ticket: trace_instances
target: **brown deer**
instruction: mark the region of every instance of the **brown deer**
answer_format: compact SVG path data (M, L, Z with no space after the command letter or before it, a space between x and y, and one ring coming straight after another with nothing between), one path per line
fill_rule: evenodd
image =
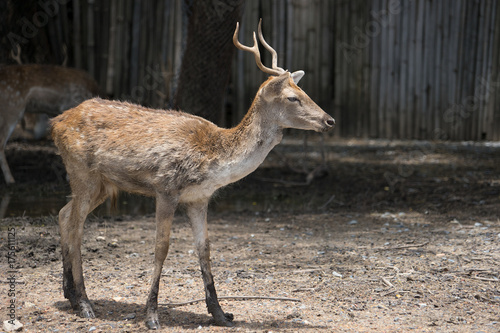
M233 314L224 313L219 304L211 271L209 243L207 229L207 208L210 197L218 189L242 178L255 170L263 161L272 148L280 142L284 127L324 132L334 127L335 121L310 99L296 84L303 75L302 71L290 73L277 66L277 54L264 40L259 22L259 40L273 55L273 68L268 68L262 64L255 35L253 48L242 45L238 42L238 24L232 40L239 49L253 53L259 68L272 76L261 85L249 110L239 125L230 129L221 128L203 118L173 110L155 110L124 102L95 99L89 100L53 119L52 135L64 162L69 177L72 193L72 200L60 210L59 217L63 263L63 284L64 294L81 316L91 318L95 316L85 290L81 254L83 226L87 215L108 197L115 197L120 190L156 197L156 234L154 264L152 283L146 305L146 324L151 330L160 328L157 309L160 278L163 264L168 252L170 231L175 211L179 204L184 204L191 223L203 278L207 307L217 325L232 326Z
M5 157L5 148L8 140L17 124L23 117L24 113L44 113L50 116L59 115L64 111L78 105L84 100L98 95L98 85L89 75L81 70L52 65L25 64L27 65L13 65L0 67L0 164L6 184L11 184L15 182Z

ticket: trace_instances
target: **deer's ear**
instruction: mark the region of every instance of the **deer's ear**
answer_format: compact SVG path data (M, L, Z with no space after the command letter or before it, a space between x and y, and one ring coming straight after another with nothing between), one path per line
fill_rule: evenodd
M273 77L264 88L264 96L272 98L273 97L280 94L280 93L283 89L285 84L289 84L290 74L289 72L286 72L276 77Z
M295 84L299 84L298 83L300 80L305 74L305 72L301 70L299 70L292 73L291 76Z

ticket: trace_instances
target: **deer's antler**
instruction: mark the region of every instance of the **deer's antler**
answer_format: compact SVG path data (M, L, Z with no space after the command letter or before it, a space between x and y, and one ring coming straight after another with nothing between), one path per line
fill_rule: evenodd
M287 71L277 66L277 53L265 40L262 33L261 25L262 19L260 19L258 27L258 35L260 41L263 45L272 55L272 68L269 68L262 64L256 36L255 32L253 32L253 36L254 44L252 47L246 46L242 44L238 41L239 25L238 21L236 27L233 37L233 43L237 48L254 54L255 60L258 67L264 72L268 74L274 75L278 75L282 74Z

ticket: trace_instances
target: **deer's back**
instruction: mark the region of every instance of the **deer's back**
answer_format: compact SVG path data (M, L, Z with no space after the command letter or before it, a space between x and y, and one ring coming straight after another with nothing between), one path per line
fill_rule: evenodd
M61 91L69 91L75 83L95 95L99 94L99 89L95 81L85 72L78 69L52 65L32 64L25 65L15 65L0 67L0 83L4 84L14 91L21 91L28 90L34 86L52 87Z
M198 144L202 137L213 136L212 146L217 146L222 132L216 125L202 118L180 112L149 109L141 106L124 102L110 101L96 98L87 101L55 118L52 122L52 135L62 157L69 175L75 177L84 170L124 190L153 196L158 191L182 191L186 188L202 184L211 176L211 171L218 162L209 152L210 148L204 143ZM212 190L212 186L208 185L207 193Z
M96 82L86 72L76 69L50 65L26 64L28 65L16 65L0 67L0 103L4 109L4 113L9 113L21 116L23 111L35 113L45 113L51 115L56 115L67 109L75 106L87 99L98 95L99 88Z

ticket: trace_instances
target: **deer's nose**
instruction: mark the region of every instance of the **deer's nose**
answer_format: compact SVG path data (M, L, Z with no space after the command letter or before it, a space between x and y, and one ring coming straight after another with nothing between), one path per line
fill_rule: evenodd
M325 122L326 126L330 129L334 127L336 123L334 119L335 118L333 118L329 116L325 119Z

